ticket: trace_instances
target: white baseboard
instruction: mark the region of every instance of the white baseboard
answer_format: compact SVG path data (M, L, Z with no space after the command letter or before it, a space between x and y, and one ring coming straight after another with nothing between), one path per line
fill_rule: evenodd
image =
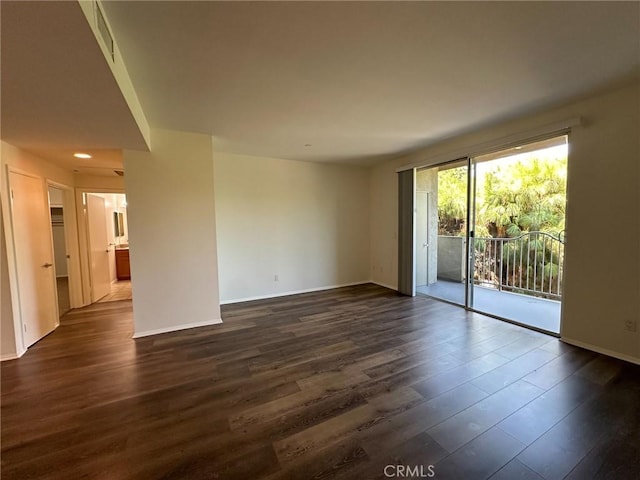
M389 285L381 282L373 281L373 280L369 282L372 283L382 287L396 291L398 290L396 286Z
M8 361L17 359L23 356L26 351L27 350L20 352L16 353L4 354L0 355L0 362Z
M157 329L134 333L133 337L134 339L139 338L155 335L183 330L188 329L219 324L223 323L221 319L216 319L212 320L188 324L184 324Z
M565 337L561 337L560 340L566 343L589 350L605 355L622 360L639 365L640 365L640 358L635 357L623 354L610 350L596 346L583 342Z
M333 289L372 283L369 279L365 281L361 281L343 284L320 287L285 292L281 292L258 296L240 298L238 299L224 300L219 303L222 305L230 304L246 302L280 297L322 291Z

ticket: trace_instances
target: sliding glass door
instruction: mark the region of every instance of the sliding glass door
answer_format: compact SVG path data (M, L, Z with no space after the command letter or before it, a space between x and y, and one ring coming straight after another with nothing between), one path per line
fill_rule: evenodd
M559 333L564 259L567 158L567 136L561 136L473 158L471 163L472 179L474 188L472 224L473 241L470 250L470 308L542 330Z
M559 333L564 260L567 157L567 136L560 136L496 152L415 171L415 270L416 292L461 305L473 310L548 332Z

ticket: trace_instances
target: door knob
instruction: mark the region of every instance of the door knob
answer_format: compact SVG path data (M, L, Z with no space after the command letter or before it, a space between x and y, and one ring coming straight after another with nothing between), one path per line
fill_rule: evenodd
M51 263L46 263L42 265L44 269L45 268L49 268L53 266L53 264Z

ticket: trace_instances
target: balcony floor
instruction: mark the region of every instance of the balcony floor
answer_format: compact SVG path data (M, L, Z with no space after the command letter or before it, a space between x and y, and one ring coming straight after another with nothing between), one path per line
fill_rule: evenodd
M520 324L556 334L560 332L560 313L561 302L519 294L501 291L484 287L474 286L474 300L473 309L479 312L497 316ZM432 285L416 286L417 293L424 294L436 298L463 305L465 284L443 280L439 280Z

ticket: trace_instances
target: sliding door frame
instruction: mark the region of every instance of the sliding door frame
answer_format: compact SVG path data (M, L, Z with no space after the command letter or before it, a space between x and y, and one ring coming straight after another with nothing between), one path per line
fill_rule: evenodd
M467 310L472 310L473 300L473 260L475 249L471 247L475 237L475 213L476 183L475 167L470 156L466 156L467 168L467 182L466 217L465 240L466 244L465 255L465 291L464 308Z
M535 326L523 324L514 320L474 309L474 286L473 277L474 271L476 216L477 179L475 158L513 148L527 145L558 137L566 136L568 145L570 145L571 128L564 128L558 130L524 139L511 143L481 150L465 156L461 156L453 160L442 161L418 167L414 166L407 170L412 171L414 190L412 210L413 226L413 246L412 251L413 275L412 296L416 295L416 263L417 247L415 237L417 218L415 198L415 190L417 170L436 168L455 163L465 161L467 167L466 214L465 237L466 241L465 256L465 268L464 305L443 299L439 300L462 307L466 310L476 312L531 329L559 337L558 333L542 330ZM562 325L562 303L561 305L560 330Z

